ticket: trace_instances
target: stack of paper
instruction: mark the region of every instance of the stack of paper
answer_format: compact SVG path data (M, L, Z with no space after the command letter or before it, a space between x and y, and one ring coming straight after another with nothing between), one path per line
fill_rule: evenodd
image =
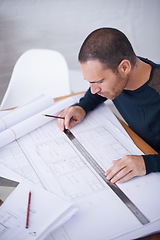
M74 104L76 101L76 96L75 98L71 97L65 100L59 102L55 104L53 100L53 98L44 96L42 96L34 101L22 107L16 109L12 111L8 114L1 117L0 120L0 147L4 146L9 143L23 136L29 132L34 130L39 127L51 121L52 119L53 118L48 118L44 116L45 113L55 115L71 104Z
M6 240L37 239L43 239L48 236L49 232L54 230L60 226L76 213L78 209L72 204L60 198L33 184L32 183L17 176L15 181L19 181L19 183L14 190L0 207L0 240ZM2 165L0 165L0 176L7 177L11 179L15 179L15 175L13 174L7 169ZM30 227L26 228L26 223L28 200L28 195L31 190L31 198L29 216L29 226Z
M0 149L0 162L34 183L44 188L50 192L66 200L76 204L80 210L75 216L49 235L46 239L49 240L65 240L63 239L78 240L85 239L89 240L124 239L129 239L135 236L138 237L156 231L160 230L159 226L157 226L157 222L160 221L160 196L158 190L160 187L160 174L157 173L135 178L125 183L117 185L149 220L149 224L143 225L114 192L107 185L94 169L90 165L65 134L58 129L56 121L51 119L46 122L41 121L42 114L54 114L60 111L67 106L74 104L77 100L77 96L54 105L51 111L47 110L41 111L40 114L36 114L34 130L30 119L24 120L20 128L22 131L25 120L29 125L28 133L22 136L19 132L17 140ZM71 130L76 138L92 156L105 171L111 166L112 160L117 159L127 154L142 154L142 152L137 148L121 126L116 118L105 104L101 104L98 108L87 115L81 124L78 124ZM1 134L6 131L5 129Z

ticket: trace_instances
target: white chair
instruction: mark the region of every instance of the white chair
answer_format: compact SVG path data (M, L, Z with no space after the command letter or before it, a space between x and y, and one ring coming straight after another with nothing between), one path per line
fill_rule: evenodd
M89 82L85 80L83 76L81 71L80 70L70 69L69 70L69 76L70 82L72 93L75 93L85 91L89 88Z
M20 56L20 57L16 63L6 92L3 98L1 105L1 110L10 108L22 105L28 102L33 99L37 96L41 94L45 94L54 98L70 94L71 93L69 79L69 72L68 67L66 61L62 55L58 52L53 50L43 49L31 49Z

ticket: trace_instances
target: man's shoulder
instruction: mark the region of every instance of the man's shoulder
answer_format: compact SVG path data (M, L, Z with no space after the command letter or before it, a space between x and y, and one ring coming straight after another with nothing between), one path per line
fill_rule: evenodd
M153 88L160 96L160 67L156 67L151 71L153 71L152 76L148 84L151 88Z
M146 63L150 64L152 67L152 69L149 81L148 81L147 85L152 88L160 95L160 64L158 64L148 59L149 58L137 57L141 60Z

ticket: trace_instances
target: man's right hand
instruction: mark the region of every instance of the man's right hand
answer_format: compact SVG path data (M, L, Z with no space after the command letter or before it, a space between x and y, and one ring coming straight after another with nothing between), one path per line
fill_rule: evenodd
M82 107L78 106L71 106L73 107L69 107L63 110L59 115L60 117L64 117L66 119L58 119L57 123L60 130L64 131L64 129L70 129L78 123L80 123L83 119L85 117L86 113ZM75 119L78 121L73 120L71 119Z

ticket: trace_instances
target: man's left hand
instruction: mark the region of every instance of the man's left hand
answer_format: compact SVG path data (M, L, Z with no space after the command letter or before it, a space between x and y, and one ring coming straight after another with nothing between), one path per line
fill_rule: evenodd
M113 161L113 166L105 172L106 179L110 181L112 182L110 183L121 183L127 181L132 178L136 176L142 176L146 174L146 169L143 157L142 156L134 155L126 155L120 159L116 160Z

